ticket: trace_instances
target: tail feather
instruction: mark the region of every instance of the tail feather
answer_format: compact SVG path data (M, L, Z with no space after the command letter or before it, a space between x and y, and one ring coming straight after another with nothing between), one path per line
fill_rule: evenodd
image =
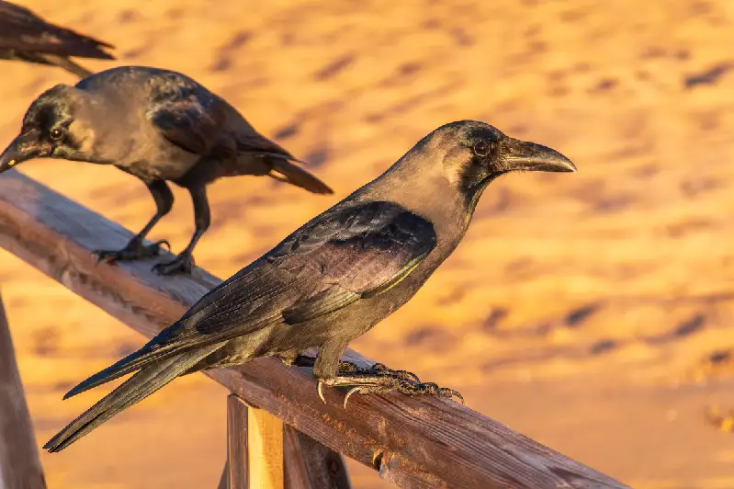
M161 361L168 356L181 352L171 351L169 355L154 355L157 351L149 347L150 343L112 365L97 373L80 383L65 394L63 398L64 400L121 377L146 367L147 364Z
M44 445L44 449L53 452L61 451L119 413L147 397L163 387L179 376L185 373L204 358L223 346L224 342L200 349L183 353L170 358L166 358L142 369L118 387L73 421Z
M319 179L307 171L296 164L284 158L274 157L268 160L273 165L273 170L282 176L282 178L278 175L271 172L269 176L302 188L311 192L318 194L334 194L333 190L327 185Z
M43 57L51 64L60 67L82 79L92 75L93 73L79 64L64 56L61 56L49 54L44 54Z

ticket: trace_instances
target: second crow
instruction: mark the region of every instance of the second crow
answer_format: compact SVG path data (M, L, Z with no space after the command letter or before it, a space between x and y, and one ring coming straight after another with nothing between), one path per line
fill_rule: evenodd
M515 171L572 172L576 168L564 155L544 146L511 138L486 123L463 121L444 125L422 139L385 173L299 228L277 246L201 298L186 314L135 352L76 386L64 397L69 397L130 373L135 374L66 427L44 446L51 452L60 451L117 414L148 396L179 376L202 370L244 364L258 357L275 356L287 364L311 365L320 386L350 386L349 394L399 392L409 395L455 396L456 392L430 383L422 384L405 372L390 370L383 366L361 369L340 360L348 344L407 303L459 244L467 230L479 198L489 183L501 175ZM300 355L313 346L319 348L315 361Z
M192 79L177 72L145 67L118 67L87 77L74 86L58 85L45 92L34 101L25 115L20 133L0 156L0 173L30 158L56 158L100 164L111 164L143 181L153 196L157 209L155 214L138 234L122 250L100 250L97 256L108 261L141 259L158 255L161 241L148 246L143 240L159 220L171 210L174 199L167 180L185 188L190 192L194 207L195 233L186 247L173 261L157 264L153 269L162 274L192 271L194 246L210 225L210 212L206 189L207 185L219 178L242 175L269 176L318 194L333 194L329 186L299 166L296 159L282 147L258 133L233 106Z

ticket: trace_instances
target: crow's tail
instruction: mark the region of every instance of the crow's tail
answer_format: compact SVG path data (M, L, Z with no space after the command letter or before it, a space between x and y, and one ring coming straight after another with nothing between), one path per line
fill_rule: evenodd
M149 396L179 376L184 374L200 361L218 349L222 347L224 343L219 343L163 359L143 368L80 416L68 425L43 446L50 452L59 452L127 408Z
M268 159L276 173L270 173L269 176L302 188L316 194L332 194L333 190L327 185L315 176L295 163L287 159L276 156Z

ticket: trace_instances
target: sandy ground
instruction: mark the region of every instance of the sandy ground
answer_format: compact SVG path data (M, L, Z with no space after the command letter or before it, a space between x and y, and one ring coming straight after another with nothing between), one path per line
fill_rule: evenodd
M222 181L210 188L215 223L197 248L197 262L220 277L229 276L306 220L383 171L426 133L448 121L472 118L488 121L511 135L550 145L572 158L580 169L577 175L512 175L497 182L487 191L464 243L410 304L351 346L367 355L463 392L471 407L635 487L645 489L734 489L734 439L706 424L703 414L707 405L734 406L734 352L733 229L729 216L734 196L734 7L727 1L642 2L630 0L362 1L345 0L248 2L192 0L76 0L72 2L22 1L48 18L117 44L118 64L143 64L175 69L191 75L232 102L260 130L293 151L338 190L336 196L318 197L267 180L242 178ZM42 456L50 488L214 487L222 469L225 447L225 391L202 376L180 379L63 453ZM6 252L0 253L0 277L39 444L106 392L103 388L61 403L66 388L139 346L143 339ZM153 202L142 184L114 169L46 159L22 166L23 172L136 231L153 212ZM10 141L29 102L45 88L74 79L59 70L7 62L2 65L0 145ZM194 228L188 195L176 190L177 206L150 237L170 239L180 251ZM377 489L388 486L366 468L350 465L355 488ZM115 63L88 62L91 69L103 69Z

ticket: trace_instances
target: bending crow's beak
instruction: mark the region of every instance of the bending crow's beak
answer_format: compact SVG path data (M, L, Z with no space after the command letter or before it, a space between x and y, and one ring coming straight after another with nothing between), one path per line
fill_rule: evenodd
M511 171L532 171L555 172L577 172L575 165L570 160L560 153L548 147L534 143L508 138L504 144L504 152L506 155L507 169Z
M38 144L21 134L12 141L0 156L0 173L12 168L18 164L30 159L41 156L44 153L42 149L38 147Z

